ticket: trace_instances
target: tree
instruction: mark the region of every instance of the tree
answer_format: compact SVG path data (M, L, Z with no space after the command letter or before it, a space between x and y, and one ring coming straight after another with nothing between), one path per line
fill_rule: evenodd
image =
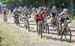
M66 7L70 7L70 0L0 0L0 2L2 2L8 5L12 3L10 2L16 2L17 5L25 6L24 5L30 6L31 5L39 7L38 6L51 5L49 6L56 5L57 7L61 7L61 2L65 2L66 3ZM74 3L75 5L75 0L73 0L73 5L75 8Z

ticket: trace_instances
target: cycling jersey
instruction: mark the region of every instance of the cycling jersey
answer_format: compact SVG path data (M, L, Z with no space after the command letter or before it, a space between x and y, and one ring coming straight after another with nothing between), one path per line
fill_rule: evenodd
M65 21L63 20L69 20L69 17L64 17L64 15L62 15L60 21L63 22Z
M35 18L36 16L36 19L41 19L42 15L41 17L41 14L36 14Z
M40 14L36 14L35 19L36 17L36 22L37 24L39 20L40 21L42 19L42 15Z
M51 11L52 17L55 17L57 13L57 9L52 9Z

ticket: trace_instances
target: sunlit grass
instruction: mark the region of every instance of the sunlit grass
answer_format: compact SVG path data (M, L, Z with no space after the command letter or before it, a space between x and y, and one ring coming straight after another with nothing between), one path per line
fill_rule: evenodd
M0 22L0 37L2 37L2 41L1 44L2 46L21 46L22 43L20 43L22 38L23 38L22 35L24 34L20 32L19 32L19 28L15 26L5 23ZM21 38L22 37L22 38Z

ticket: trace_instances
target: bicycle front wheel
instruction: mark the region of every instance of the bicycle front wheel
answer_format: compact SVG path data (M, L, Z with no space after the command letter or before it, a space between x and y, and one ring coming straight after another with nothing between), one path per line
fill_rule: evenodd
M71 42L72 36L71 30L69 29L68 29L66 34L65 35L66 40L70 42Z

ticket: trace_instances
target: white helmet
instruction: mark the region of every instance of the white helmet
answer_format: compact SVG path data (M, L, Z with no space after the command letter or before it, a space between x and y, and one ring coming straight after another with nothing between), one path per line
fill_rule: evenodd
M37 13L40 13L42 11L39 9L38 8Z
M35 7L33 7L32 10L35 10Z
M58 15L61 15L65 13L68 13L68 9L63 9L63 11Z
M52 9L56 9L56 6L52 6Z
M68 9L63 9L63 13L68 13Z

